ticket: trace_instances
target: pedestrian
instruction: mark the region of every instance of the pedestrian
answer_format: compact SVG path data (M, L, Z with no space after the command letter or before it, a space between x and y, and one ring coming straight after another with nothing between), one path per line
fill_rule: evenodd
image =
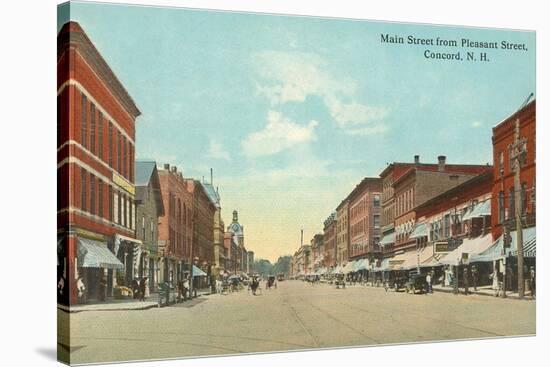
M464 294L467 295L469 294L469 280L468 267L465 267L463 273L463 278Z
M428 272L426 276L427 293L433 293L432 286L432 276L431 272Z
M85 302L86 298L86 288L83 281L81 276L79 276L76 283L78 297L81 302Z
M478 273L476 265L472 266L472 283L474 291L477 291Z
M531 265L529 274L530 280L530 289L531 295L533 299L536 297L536 286L535 269L533 265L532 267Z
M495 264L493 271L492 276L491 274L492 280L492 288L494 291L495 298L496 296L497 298L500 294L499 278L499 274L497 266Z
M106 297L106 290L107 282L104 275L100 275L99 286L99 295L98 297L99 301L105 301Z
M132 281L132 287L133 299L138 299L139 295L139 283L136 277Z
M189 279L189 275L185 275L184 277L183 286L183 300L186 301L188 296L190 282ZM191 296L190 293L189 296Z
M140 301L144 301L145 299L145 294L147 277L144 277L140 280L139 285L139 299Z

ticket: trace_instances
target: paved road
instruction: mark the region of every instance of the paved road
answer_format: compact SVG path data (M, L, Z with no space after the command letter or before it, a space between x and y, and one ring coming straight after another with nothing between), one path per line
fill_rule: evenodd
M263 295L253 297L245 291L224 296L220 295L204 296L184 305L138 311L102 311L71 314L72 363L154 359L204 355L230 354L265 351L275 351L321 347L350 346L454 339L496 337L507 335L526 335L535 333L535 302L512 300L483 296L468 296L438 293L427 295L414 295L402 293L386 292L382 288L350 287L344 290L325 285L311 285L298 281L280 282L277 290L263 291ZM59 318L69 317L63 311L59 311Z

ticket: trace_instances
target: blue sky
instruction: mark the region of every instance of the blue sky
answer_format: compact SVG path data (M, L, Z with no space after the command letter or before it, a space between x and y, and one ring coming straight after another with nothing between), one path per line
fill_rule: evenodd
M486 163L492 161L491 127L516 110L530 92L535 92L535 33L528 32L284 16L86 3L71 3L70 19L78 21L143 112L137 121L137 158L153 158L159 163L177 164L187 176L208 178L210 166L214 169L214 185L219 186L226 225L230 222L232 209L237 209L245 231L246 246L259 256L275 260L279 255L293 252L299 246L300 228L304 228L306 240L322 229L322 222L363 176L377 176L390 161L412 161L413 155L419 154L422 162L435 162L438 155L446 155L449 163ZM490 62L457 62L425 59L424 50L463 52L479 50L384 44L380 42L380 33L420 37L525 43L528 51L487 50ZM58 23L58 30L67 18L67 7L63 7Z

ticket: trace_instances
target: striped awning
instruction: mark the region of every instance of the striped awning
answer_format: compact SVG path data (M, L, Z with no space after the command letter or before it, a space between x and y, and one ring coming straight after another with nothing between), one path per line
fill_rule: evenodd
M122 269L125 267L112 252L107 248L107 243L82 237L78 237L78 247L77 258L79 267L88 268Z
M427 228L426 223L417 223L413 231L409 237L410 238L419 238L424 236L428 236L428 232Z
M193 277L200 276L207 276L207 275L204 271L197 267L198 266L193 265L192 267L193 273Z
M379 243L379 245L383 246L388 245L395 243L395 232L392 232L383 236Z
M470 257L470 262L487 262L501 259L507 256L517 256L517 231L510 232L512 242L509 248L504 251L503 237L501 236L495 241L491 247L481 253ZM523 249L524 257L529 257L533 258L536 257L536 227L531 227L523 229Z
M485 200L475 205L473 209L467 212L462 218L463 221L478 217L487 216L491 215L491 205L490 200Z
M370 264L369 265L369 260L365 258L366 259L361 259L356 261L355 267L355 271L365 270L369 270Z

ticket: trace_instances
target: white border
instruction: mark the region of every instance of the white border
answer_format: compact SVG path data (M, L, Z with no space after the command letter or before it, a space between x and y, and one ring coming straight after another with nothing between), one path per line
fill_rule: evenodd
M56 202L55 197L56 135L55 131L56 59L56 0L14 1L2 2L0 27L3 55L1 59L2 129L0 149L4 159L1 186L7 206L3 206L3 262L4 285L0 312L4 346L0 358L5 366L20 365L55 366L56 321L55 304L55 272ZM538 188L550 187L545 173L548 169L548 145L540 142L550 137L547 126L549 119L546 95L550 81L541 65L550 65L548 54L550 28L545 2L521 1L516 2L467 0L450 2L434 1L405 1L302 0L138 0L144 4L335 17L522 29L537 30L537 86ZM124 366L219 366L232 367L297 365L318 366L353 365L394 366L470 366L474 365L499 366L544 365L550 340L546 301L549 272L545 266L548 226L539 225L538 263L537 337L496 339L478 341L434 343L368 348L339 349L328 351L270 354L168 361L143 364L129 363ZM547 207L550 199L544 190L538 189L538 223L548 222ZM116 3L132 3L120 0Z

